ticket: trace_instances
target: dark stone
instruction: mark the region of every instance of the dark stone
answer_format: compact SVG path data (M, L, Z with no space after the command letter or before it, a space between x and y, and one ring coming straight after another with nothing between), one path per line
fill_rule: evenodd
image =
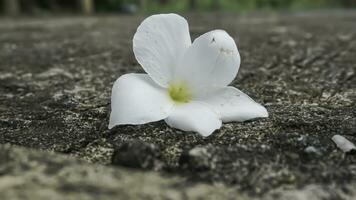
M212 155L207 147L195 147L191 149L184 151L183 152L181 156L179 161L179 165L183 168L186 168L193 171L203 171L211 169L213 167L212 156Z
M128 167L147 169L151 169L153 168L157 169L161 168L160 158L161 156L159 148L156 145L145 142L138 140L131 140L133 141L128 141L122 144L120 148L114 150L112 158L112 164L116 165L120 165Z

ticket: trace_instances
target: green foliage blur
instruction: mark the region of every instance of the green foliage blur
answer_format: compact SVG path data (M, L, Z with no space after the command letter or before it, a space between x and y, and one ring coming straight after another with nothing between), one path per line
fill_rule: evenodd
M146 12L167 11L183 11L187 10L192 9L203 11L216 10L239 11L260 10L262 9L267 10L284 10L319 9L348 8L356 8L356 0L192 0L168 0L164 1L156 0L147 0L146 4L144 8ZM136 1L132 0L131 2L133 3ZM192 6L192 1L194 3Z
M93 0L95 12L100 13L122 13L120 12L133 13L142 12L146 13L169 12L200 11L212 11L216 10L231 11L238 11L240 12L256 10L296 10L319 9L350 8L356 8L356 0ZM24 13L34 14L67 13L79 12L79 4L80 0L17 0L20 2L21 10ZM4 0L0 0L0 10L2 10Z

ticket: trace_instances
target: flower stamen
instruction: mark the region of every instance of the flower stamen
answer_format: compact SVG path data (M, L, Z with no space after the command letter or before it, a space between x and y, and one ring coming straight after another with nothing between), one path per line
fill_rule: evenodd
M191 92L185 83L181 81L177 81L175 82L171 82L169 85L168 90L168 94L169 96L174 102L179 103L185 103L189 102L192 98L192 96Z

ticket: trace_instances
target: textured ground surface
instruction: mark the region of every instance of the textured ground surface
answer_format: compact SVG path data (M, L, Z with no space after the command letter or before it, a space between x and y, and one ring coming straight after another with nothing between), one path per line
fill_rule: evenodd
M207 138L173 129L160 122L137 126L123 126L107 130L111 85L120 75L131 72L143 72L133 57L131 38L142 18L125 16L107 17L39 19L0 19L0 198L19 199L27 198L42 199L66 197L88 199L121 197L154 199L217 198L213 193L224 199L240 196L247 199L347 199L356 198L356 156L343 154L330 140L333 135L340 134L356 144L356 56L356 12L338 12L334 13L308 13L293 15L277 15L265 14L249 16L238 16L230 14L215 14L187 15L193 38L212 29L221 28L226 30L236 39L242 58L242 63L239 74L232 84L266 106L270 114L270 118L241 123L224 124L222 128ZM134 170L125 167L138 168Z

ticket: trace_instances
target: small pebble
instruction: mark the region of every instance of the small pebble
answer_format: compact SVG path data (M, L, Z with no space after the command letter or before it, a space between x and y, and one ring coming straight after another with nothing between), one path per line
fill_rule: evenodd
M150 169L155 168L153 169L158 169L163 166L161 166L160 158L161 156L159 148L156 145L138 140L134 140L132 141L128 141L121 145L121 147L117 149L116 148L112 157L112 164L135 168Z
M321 155L321 153L318 149L313 146L309 146L303 150L305 151L305 152L310 154Z
M212 155L207 147L195 147L191 149L182 153L179 163L183 168L187 168L194 171L204 171L210 169L214 167L211 160L212 159Z
M356 146L351 142L344 137L340 135L334 135L332 138L333 141L339 149L341 149L344 153L348 153L355 152L356 150Z

